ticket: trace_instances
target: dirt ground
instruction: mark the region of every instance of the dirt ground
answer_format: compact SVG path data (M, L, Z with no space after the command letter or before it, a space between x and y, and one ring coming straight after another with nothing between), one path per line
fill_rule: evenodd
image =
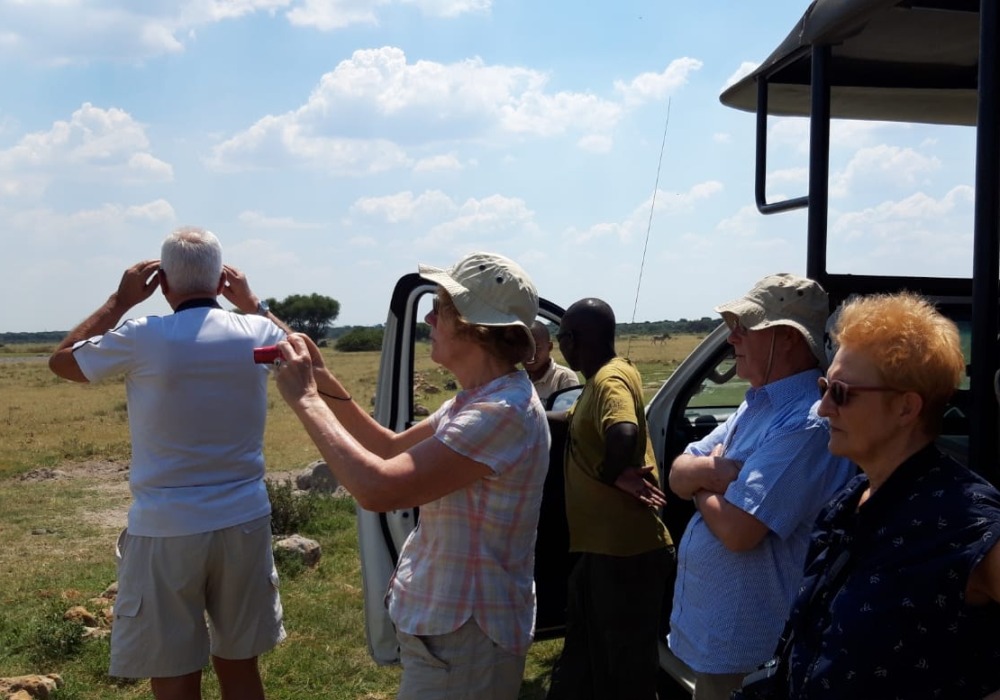
M125 463L98 460L66 465L56 468L42 468L30 471L21 475L18 480L29 483L77 480L85 482L100 497L93 500L102 505L97 508L88 508L79 516L86 522L113 530L119 530L125 527L131 499L128 485L129 465ZM270 480L281 482L287 479L294 480L299 471L268 471L265 477Z

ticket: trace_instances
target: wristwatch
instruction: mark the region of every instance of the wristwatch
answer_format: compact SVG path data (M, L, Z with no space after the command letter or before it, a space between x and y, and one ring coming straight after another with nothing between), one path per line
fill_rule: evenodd
M256 315L265 316L265 317L269 315L270 309L268 303L263 299L261 299L258 304L256 311Z

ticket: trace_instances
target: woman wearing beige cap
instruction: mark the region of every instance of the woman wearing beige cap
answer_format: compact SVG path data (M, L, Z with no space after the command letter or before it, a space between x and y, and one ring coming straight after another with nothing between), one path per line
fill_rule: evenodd
M398 698L517 698L534 623L534 541L547 465L550 438L544 411L525 372L516 367L534 352L530 327L539 310L535 285L515 262L497 254L474 253L447 270L420 265L419 274L440 286L427 320L431 327L432 359L455 374L462 390L424 421L398 434L380 425L349 397L307 336L293 335L279 346L285 359L275 376L282 395L300 419L333 472L364 509L383 511L421 506L420 521L403 546L387 597L389 612L398 632L403 672Z

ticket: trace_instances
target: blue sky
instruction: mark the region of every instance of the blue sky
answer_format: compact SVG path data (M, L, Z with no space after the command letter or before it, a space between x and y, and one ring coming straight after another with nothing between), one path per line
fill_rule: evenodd
M0 0L0 242L1 332L68 330L105 301L128 264L157 256L164 235L179 225L204 225L221 237L226 261L244 270L260 297L321 293L341 301L339 324L381 324L394 281L421 262L444 266L473 250L499 251L521 262L543 295L565 306L583 296L601 296L615 307L620 322L702 317L771 271L805 272L804 212L762 217L753 206L753 116L720 105L721 89L768 56L808 6L803 0L677 2L661 0L582 2L539 0ZM971 265L973 130L844 121L832 134L830 267L839 272L968 276ZM805 194L808 149L805 119L770 119L769 199ZM159 293L128 315L170 312ZM660 183L651 207L667 113Z

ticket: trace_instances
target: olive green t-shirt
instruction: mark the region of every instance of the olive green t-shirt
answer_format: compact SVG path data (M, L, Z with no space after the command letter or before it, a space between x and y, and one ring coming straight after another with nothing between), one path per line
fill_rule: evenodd
M654 510L613 485L622 469L655 463L645 418L640 374L630 361L616 356L588 379L580 396L569 412L569 431L565 456L565 492L571 551L620 556L631 556L671 545L670 535ZM624 421L638 426L636 447L627 464L605 464L605 433L612 426Z

